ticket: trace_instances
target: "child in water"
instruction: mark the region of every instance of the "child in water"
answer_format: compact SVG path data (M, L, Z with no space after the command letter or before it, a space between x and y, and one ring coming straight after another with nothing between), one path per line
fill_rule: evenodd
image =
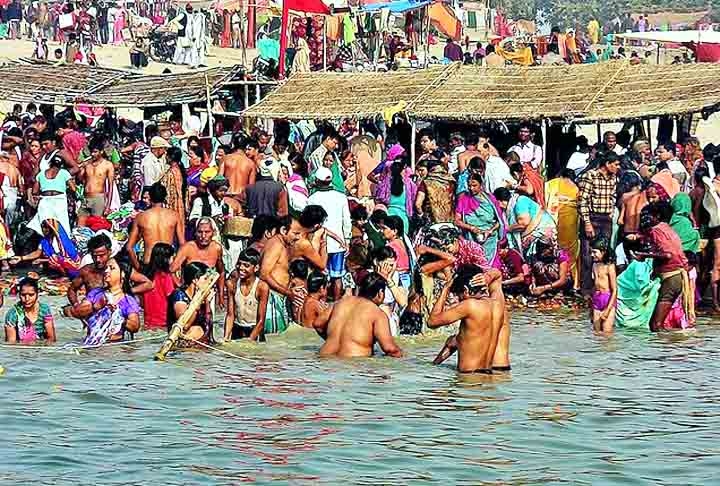
M307 293L307 279L309 272L309 264L305 259L299 258L289 263L289 274L290 278L289 283L289 287L297 297L292 300L292 318L294 322L300 322L300 315L303 308L304 300Z
M617 291L616 276L616 272L611 253L608 248L608 242L604 239L599 239L592 242L591 252L594 264L592 269L595 286L592 301L592 312L591 319L594 331L606 334L612 333L614 326L616 315Z
M300 324L304 327L309 328L313 328L313 324L318 315L324 310L328 308L327 299L328 291L327 289L329 281L327 275L321 272L315 270L308 275L307 284L307 288L308 294L305 299L300 316Z

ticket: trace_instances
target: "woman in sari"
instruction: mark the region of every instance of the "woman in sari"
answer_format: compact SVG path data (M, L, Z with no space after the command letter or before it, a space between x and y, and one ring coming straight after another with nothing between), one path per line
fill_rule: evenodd
M468 191L461 194L457 202L455 217L455 225L463 231L465 238L482 244L487 261L495 268L501 268L498 249L499 242L505 237L505 226L503 220L502 211L494 197L483 190L483 180L481 174L472 174L468 183Z
M404 234L410 235L410 221L414 213L414 204L417 193L417 187L412 178L412 171L406 167L403 162L397 161L392 164L389 171L381 178L376 190L376 197L377 201L387 206L387 214L391 216L399 216L403 223Z
M87 346L97 346L107 343L123 341L128 333L131 340L132 335L140 329L140 307L132 292L130 276L132 271L131 267L127 264L112 259L108 262L105 274L103 288L95 288L89 291L85 299L77 304L64 307L64 314L68 317L82 319L87 329L87 335L82 343Z
M577 206L577 200L579 189L573 181L574 171L566 169L562 171L560 177L548 181L545 187L546 209L557 223L558 237L558 246L567 252L570 260L570 271L576 288L579 284L578 260L580 248L578 235L579 227L579 222Z
M29 262L37 260L41 258L47 260L49 268L58 272L71 278L75 278L79 273L81 259L78 251L73 241L68 235L63 226L56 219L47 219L41 224L43 237L37 250L26 255L14 258L10 260L11 265L16 265L21 262Z
M526 259L535 254L535 246L539 239L544 238L550 240L557 240L557 228L552 216L537 203L528 197L517 193L512 193L508 188L499 188L493 193L500 206L505 212L505 217L507 224L506 230L510 247L522 252Z
M73 177L67 170L63 169L64 161L58 154L50 159L48 169L39 173L33 189L33 195L40 196L35 217L27 226L41 235L45 234L41 227L42 222L51 219L58 221L67 234L71 229L68 208L68 190L75 192L76 188Z
M418 186L415 207L419 216L427 215L431 224L450 222L454 221L454 198L456 181L447 171L441 162L437 160L427 160L428 174Z
M523 164L517 163L510 166L511 175L519 182L514 190L532 199L542 207L545 207L544 181L541 175L528 163Z

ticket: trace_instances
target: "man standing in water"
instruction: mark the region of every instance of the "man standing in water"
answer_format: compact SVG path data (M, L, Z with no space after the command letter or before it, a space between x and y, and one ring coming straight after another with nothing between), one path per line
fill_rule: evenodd
M345 296L336 304L321 314L314 322L315 330L327 340L319 351L320 355L325 357L334 356L343 358L368 357L373 355L373 348L376 342L386 355L397 358L404 356L402 352L393 339L388 318L379 306L385 300L386 280L377 273L370 273L359 283L358 296Z
M186 263L199 262L206 264L210 268L215 268L219 275L217 283L216 304L220 309L224 308L225 288L225 272L223 260L223 247L217 242L213 240L215 226L212 220L208 217L201 217L197 221L194 241L190 241L181 246L170 268L170 272L174 274L178 272Z
M141 266L134 246L142 239L144 246L143 261L145 265L149 263L153 247L158 243L166 243L174 247L176 239L180 246L186 244L181 223L176 212L165 207L167 192L166 188L159 183L155 183L150 188L149 194L152 205L150 209L138 214L131 229L126 247L130 262L136 270L140 270Z
M506 313L504 296L502 292L502 273L494 269L483 272L482 268L472 265L465 265L459 269L454 279L449 279L442 291L429 317L428 326L434 328L449 325L460 320L460 332L447 340L444 347L435 359L433 364L440 364L458 350L458 371L465 373L474 373L491 374L495 371L510 371L509 350L510 328ZM462 300L458 305L444 309L449 292L456 294ZM476 295L483 287L487 287L489 297L481 298Z
M108 263L112 259L111 252L111 242L109 237L103 234L100 234L88 240L87 247L92 259L93 263L83 266L79 271L79 275L72 282L67 292L68 301L74 306L79 302L77 291L84 286L86 294L96 288L103 288L105 285L105 275ZM132 292L135 296L152 290L153 284L147 277L137 271L133 270L130 279L133 285Z
M267 306L265 332L269 334L283 332L289 327L289 315L287 303L287 297L292 299L296 297L295 292L290 287L289 265L291 248L310 232L312 228L304 227L297 219L287 217L282 224L279 232L266 243L263 253L259 272L261 280L267 283L270 288L270 294Z

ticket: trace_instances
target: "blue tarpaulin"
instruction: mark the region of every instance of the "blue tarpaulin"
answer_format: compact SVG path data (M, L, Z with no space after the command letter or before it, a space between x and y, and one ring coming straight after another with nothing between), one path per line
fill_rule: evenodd
M432 0L396 0L396 1L372 3L363 5L359 10L361 12L375 12L385 8L394 13L402 13L423 7L432 3Z

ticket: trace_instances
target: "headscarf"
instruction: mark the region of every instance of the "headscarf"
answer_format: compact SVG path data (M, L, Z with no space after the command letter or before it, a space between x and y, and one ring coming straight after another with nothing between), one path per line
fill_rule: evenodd
M671 206L673 210L673 214L670 221L670 225L675 231L681 239L683 251L695 253L699 250L699 241L700 239L699 232L694 228L690 217L692 209L692 201L688 194L684 193L679 193L671 200Z

